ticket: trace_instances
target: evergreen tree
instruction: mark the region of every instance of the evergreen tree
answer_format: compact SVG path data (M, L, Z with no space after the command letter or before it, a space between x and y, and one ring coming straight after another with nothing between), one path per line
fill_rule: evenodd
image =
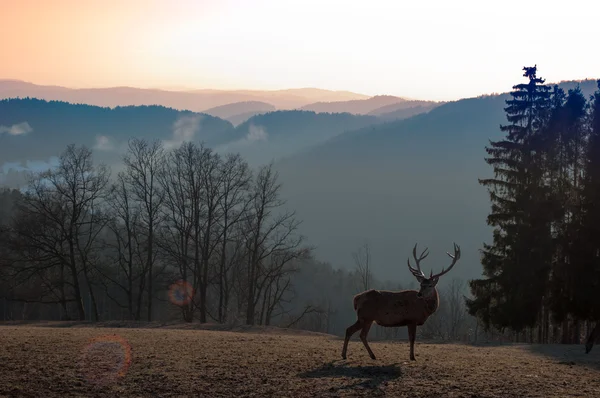
M546 286L551 254L551 217L549 213L551 203L547 185L544 180L543 155L543 132L550 116L551 105L550 96L550 87L544 85L544 80L537 77L537 67L523 67L528 82L514 86L505 110L509 124L499 127L508 135L502 140L490 143L486 150L489 156L485 161L494 167L494 178L480 180L481 184L487 187L492 204L492 211L488 218L488 224L495 227L492 244L484 244L482 259L485 279L471 281L470 286L474 299L467 301L469 312L480 317L487 328L492 325L498 328L508 327L518 332L536 324Z
M586 113L587 103L581 89L569 90L566 100L556 112L549 130L554 140L555 149L551 152L556 155L552 164L552 168L554 177L552 183L553 198L556 204L555 209L554 234L555 232L554 262L552 268L550 304L555 322L565 322L570 311L570 303L575 285L573 270L577 261L577 250L573 244L577 237L583 218L583 211L581 190L583 186L586 132Z
M591 97L591 111L589 115L589 137L585 159L585 174L581 196L581 218L576 225L578 227L574 234L571 266L569 270L567 282L570 289L571 297L569 309L573 316L581 320L600 321L600 208L598 204L600 200L600 80L598 84L599 90Z

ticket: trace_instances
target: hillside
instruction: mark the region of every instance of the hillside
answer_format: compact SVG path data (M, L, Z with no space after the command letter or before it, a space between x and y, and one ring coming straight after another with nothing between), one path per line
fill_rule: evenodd
M449 263L444 251L451 250L453 240L462 246L462 259L442 285L453 277L472 278L480 275L479 253L482 243L491 239L491 231L485 221L490 208L488 193L478 183L478 178L489 176L493 170L484 162L485 148L489 140L501 137L499 125L505 123L504 107L507 94L461 100L445 104L430 111L401 121L387 123L340 135L323 144L281 161L278 165L290 208L296 209L303 219L302 230L317 247L317 257L348 268L352 262L351 253L368 238L373 252L373 272L384 277L407 281L413 279L406 266L406 259L416 241L421 247L429 246L431 253L424 265L425 269L439 269ZM594 81L583 81L580 86L587 96L596 88Z
M277 110L274 106L268 103L257 101L247 101L245 102L241 102L228 104L204 110L203 114L204 113L217 117L224 119L244 113L255 112L261 112L265 113L267 112Z
M159 106L120 107L110 108L35 99L0 100L0 127L29 126L20 134L0 134L0 159L5 162L46 161L50 157L58 155L70 143L84 144L94 148L108 160L119 154L130 137L144 137L150 139L162 139L173 145L187 138L201 139L212 145L218 145L228 141L235 134L231 123L209 115L176 110Z
M429 110L441 105L443 105L443 102L430 101L414 100L402 100L404 101L397 102L377 108L368 113L371 115L376 115L378 116L415 108L421 108Z
M135 106L110 108L35 99L0 100L0 183L14 187L23 182L24 175L17 170L46 168L51 158L58 156L69 143L83 144L95 150L95 159L110 164L119 163L129 138L136 137L162 140L167 147L177 146L185 140L203 141L220 152L240 152L254 165L267 162L274 158L290 155L305 148L319 144L346 131L357 129L379 122L374 116L360 116L348 114L318 114L306 111L276 111L251 117L235 128L227 121L205 114L179 111L159 106Z
M248 111L250 112L246 112L230 116L225 119L230 122L233 126L237 126L236 127L254 116L259 115L264 113L266 112L260 111Z
M443 102L412 100L408 101L404 101L383 106L372 111L368 114L378 116L380 120L385 121L401 120L418 114L425 113L439 106L444 104Z
M381 121L389 121L400 120L404 119L420 114L428 112L438 106L440 106L436 104L428 104L424 105L418 105L410 107L398 109L390 112L379 114L378 117Z
M307 105L300 108L303 110L313 111L319 113L342 113L346 112L354 114L367 114L379 108L389 105L400 103L406 101L405 99L398 97L385 95L381 95L366 99L343 101L319 102Z
M257 101L269 103L279 109L289 109L298 108L317 101L343 101L351 99L369 98L361 94L325 90L309 89L277 90L270 91L234 90L230 91L224 90L171 91L154 89L144 89L128 87L90 88L74 89L63 87L38 85L17 80L0 80L0 99L32 97L47 100L53 100L109 107L136 105L160 105L177 109L199 112L219 106L240 102Z
M264 113L275 111L276 107L266 102L254 101L249 101L245 102L241 102L224 105L205 110L204 113L230 121L235 126L239 125L253 116Z
M240 152L253 164L268 162L272 158L278 158L290 155L304 149L324 142L342 133L378 123L377 118L372 116L354 115L347 113L334 114L303 111L277 111L254 116L236 127L235 131L236 137L230 142L217 148L221 151L227 151Z

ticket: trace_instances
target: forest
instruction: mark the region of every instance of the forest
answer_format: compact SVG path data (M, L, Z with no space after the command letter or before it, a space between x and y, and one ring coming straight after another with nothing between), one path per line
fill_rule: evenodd
M508 123L500 127L505 136L486 147L486 162L493 167L494 176L479 181L488 190L492 208L486 222L494 228L492 242L485 243L481 251L484 277L469 282L472 298L467 299L468 312L482 321L484 327L511 332L515 341L544 343L557 342L569 344L580 343L589 332L592 343L598 328L591 334L592 325L600 320L600 211L597 205L600 199L600 80L596 92L588 100L577 87L566 92L557 86L546 85L544 79L537 76L537 66L523 68L527 82L514 86L505 109Z

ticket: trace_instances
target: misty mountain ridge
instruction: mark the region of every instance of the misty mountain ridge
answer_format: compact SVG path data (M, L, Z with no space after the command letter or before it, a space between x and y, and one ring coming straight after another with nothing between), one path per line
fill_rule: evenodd
M385 95L379 95L370 98L344 101L335 101L319 102L303 106L301 110L308 110L316 112L333 113L338 113L347 112L357 114L367 114L381 107L402 102L407 100L400 97Z
M158 105L176 109L204 113L228 120L237 125L255 115L270 111L300 109L318 112L337 113L370 114L376 115L411 107L412 111L405 111L384 116L386 120L407 117L432 108L437 103L432 101L416 101L388 95L369 96L348 91L336 91L313 88L306 88L265 91L253 90L224 90L206 89L182 91L178 90L144 89L129 87L95 88L74 89L57 86L46 86L15 80L0 80L0 99L19 98L29 97L48 100L55 100L73 103L94 105L104 107ZM386 109L382 107L393 105L396 107Z
M294 110L278 111L256 115L236 127L236 135L235 139L224 145L217 148L220 152L239 152L252 164L260 164L275 159L284 158L297 152L316 145L355 129L377 124L380 120L373 116L363 115L355 115L348 113L318 113L310 111Z
M160 106L132 106L111 108L27 98L23 99L0 100L0 171L4 170L4 177L0 176L0 180L6 184L8 179L13 187L19 179L15 173L33 162L47 164L48 160L60 154L69 143L83 144L95 150L96 161L118 164L131 136L162 140L167 147L179 146L183 141L201 141L219 151L231 151L240 152L253 164L263 163L273 158L290 155L297 151L323 142L343 132L366 126L377 122L376 117L345 114L319 114L307 111L276 111L252 117L235 128L230 122L207 114L176 110Z
M276 110L276 107L269 103L258 101L248 101L244 102L239 102L220 106L208 109L203 112L204 113L230 121L235 126L239 125L253 116Z
M55 100L76 103L82 103L104 107L155 105L160 105L181 110L200 112L220 106L241 102L265 102L274 106L278 109L291 109L298 108L316 101L329 100L345 101L351 99L364 99L370 97L361 94L344 91L336 91L317 89L292 89L267 91L251 90L211 90L173 91L154 89L147 89L128 87L93 88L72 89L64 87L39 85L17 80L0 80L0 99L32 97L48 100Z
M326 101L345 101L357 99L368 99L370 96L349 91L343 90L331 90L306 87L308 88L296 88L273 90L230 90L237 93L256 96L265 95L275 98L277 97L292 96L299 98L305 98L311 102ZM226 92L229 90L209 89L201 89L197 90L192 90L189 92L200 93L219 93Z
M248 101L242 102L228 104L208 109L203 112L210 115L224 119L243 113L256 111L259 112L267 112L276 110L276 107L271 104L263 102L257 101Z
M409 281L413 279L406 267L406 258L417 241L420 247L428 246L432 254L424 263L424 270L438 270L447 265L446 250L451 250L453 241L462 246L463 257L452 272L452 277L471 278L480 275L479 253L482 243L491 239L491 229L485 224L490 205L486 190L478 184L478 178L490 176L493 170L484 161L486 144L502 136L498 125L506 123L504 108L508 94L488 95L445 103L401 121L382 122L383 118L370 115L333 114L304 111L276 111L254 116L235 128L228 122L215 118L213 127L204 129L192 138L197 141L213 130L221 144L213 144L216 149L239 151L253 162L267 162L271 156L277 158L285 199L303 221L301 231L317 249L317 258L348 269L353 266L351 252L368 239L372 248L374 273L382 278ZM0 145L0 155L3 160L15 153L43 152L49 156L61 153L68 139L81 145L94 138L102 128L91 126L108 114L106 109L82 111L77 117L65 115L88 106L62 103L63 111L40 111L53 128L48 128L42 117L28 117L36 114L35 106L25 106L16 113L7 111L3 106L12 102L32 101L45 108L44 101L34 100L0 101L0 125L20 131L25 127L13 127L27 121L32 132L8 136L5 132L0 138L15 140L48 134L46 141L31 140L21 147ZM177 110L168 110L174 113L164 118L160 129L146 131L144 126L127 129L105 121L103 128L147 138L157 137L172 142L176 123L181 117L195 116L192 112L177 116ZM586 97L596 90L596 83L593 79L577 82L560 82L561 87L572 88L579 84ZM129 117L133 120L152 109L164 115L164 107L144 107L137 116L131 106ZM62 139L58 127L70 130ZM107 151L95 150L104 157ZM96 115L91 119L86 111Z

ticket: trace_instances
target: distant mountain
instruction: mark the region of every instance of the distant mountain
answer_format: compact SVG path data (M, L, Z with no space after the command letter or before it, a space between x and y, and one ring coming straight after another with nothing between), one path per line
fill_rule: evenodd
M37 99L0 100L0 169L5 162L43 161L62 152L69 143L83 144L96 149L99 154L108 160L118 158L128 139L132 137L141 137L164 140L167 145L176 145L184 139L203 140L214 146L222 144L232 139L235 135L235 131L231 123L209 115L177 110L160 106L133 106L110 108L87 105L79 105L56 101L48 101Z
M419 107L427 108L432 109L445 103L443 102L430 101L414 100L402 100L404 101L397 102L387 105L380 107L368 113L374 115L378 115L389 114L397 111Z
M381 116L383 120L390 120L401 119L421 113L426 112L442 104L437 102L431 101L408 100L399 97L382 95L372 97L367 99L331 102L319 102L302 107L303 110L310 110L316 112L340 113L347 112L352 114Z
M486 189L478 184L478 178L492 176L492 168L483 161L486 156L484 147L492 140L502 137L498 125L506 123L504 109L508 93L450 102L405 120L375 125L339 135L318 146L307 149L277 163L289 207L296 210L303 222L301 230L317 248L318 257L340 266L351 263L351 253L367 239L372 246L372 271L383 277L409 281L413 278L407 270L406 261L415 243L430 247L431 255L424 262L424 271L439 270L450 263L444 252L452 249L452 242L457 242L462 247L462 259L442 285L454 277L472 278L480 275L479 253L482 243L491 239L491 230L485 221L491 207ZM578 82L588 97L596 88L595 81ZM575 87L574 82L560 84L566 88Z
M241 152L254 164L267 162L274 158L290 155L305 148L319 144L344 132L358 129L378 122L377 117L346 114L318 114L306 111L276 111L251 117L236 128L229 122L207 114L176 110L160 106L132 106L111 108L35 99L0 100L0 172L6 163L28 164L32 162L40 162L40 168L51 158L60 154L69 143L83 144L95 150L96 160L111 163L119 163L129 138L136 137L162 140L167 147L177 146L185 140L202 141L219 151ZM215 114L247 108L265 106L258 103L230 106L214 110ZM5 173L3 181L10 176Z
M268 103L257 101L248 101L246 102L241 102L224 105L208 109L203 112L205 113L217 117L224 119L243 113L252 112L267 112L277 110L274 106Z
M298 88L294 89L285 89L268 91L250 90L237 90L233 92L243 95L258 96L265 96L269 98L278 98L287 97L302 98L310 101L308 102L327 101L343 101L359 99L367 99L371 97L369 96L348 91L336 91L314 88ZM224 91L218 90L193 90L190 92L201 93L218 93Z
M266 112L260 111L249 111L251 112L247 112L231 116L225 119L227 120L235 126L237 126L241 124L254 116L259 115L264 113Z
M296 111L276 111L254 116L236 127L235 131L236 137L227 144L217 147L222 151L228 151L239 152L247 158L252 164L268 162L273 158L285 157L309 147L317 145L345 132L358 129L378 123L378 119L374 116L362 115L354 115L347 113L333 114L294 110Z
M397 110L385 113L378 114L378 118L383 121L389 121L400 120L404 119L420 114L428 112L436 107L442 104L432 104L418 105L410 107L397 109Z
M268 103L257 101L248 101L246 102L241 102L224 105L205 110L204 113L230 121L234 126L240 124L255 115L277 110L274 106Z
M257 101L269 103L279 109L291 109L300 107L323 99L334 100L363 99L369 96L343 91L333 91L313 89L300 89L265 91L238 90L234 91L218 90L172 91L154 89L144 89L128 87L96 88L74 89L56 86L46 86L15 80L0 80L0 99L33 97L38 99L65 101L72 103L81 103L106 107L137 105L160 105L180 110L186 110L201 112L207 109L238 102Z
M318 102L304 106L300 109L323 113L342 113L346 112L354 114L368 114L373 111L384 106L398 103L406 101L405 99L398 97L385 95L381 95L365 99L344 101L324 102Z

